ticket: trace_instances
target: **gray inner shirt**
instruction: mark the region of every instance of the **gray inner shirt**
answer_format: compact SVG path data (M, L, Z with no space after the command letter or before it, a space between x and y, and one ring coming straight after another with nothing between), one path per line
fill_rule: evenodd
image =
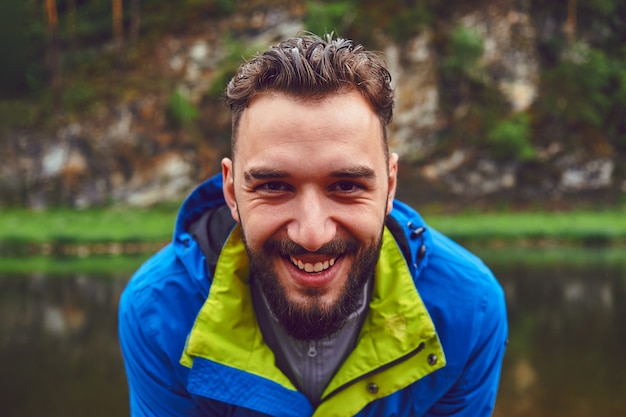
M317 406L324 390L335 373L356 345L357 339L362 325L368 311L372 278L363 289L361 301L357 310L348 318L344 327L332 337L326 339L305 341L295 339L288 335L271 311L266 299L256 281L252 280L253 284L252 293L253 304L259 325L265 341L272 350L276 359L276 365L309 400L313 406Z

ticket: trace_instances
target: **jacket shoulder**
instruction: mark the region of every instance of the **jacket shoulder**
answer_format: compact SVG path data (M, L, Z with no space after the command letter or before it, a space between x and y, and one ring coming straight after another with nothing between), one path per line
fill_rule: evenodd
M127 344L128 354L149 346L153 350L168 356L173 363L178 363L187 334L190 330L197 314L208 293L208 286L190 277L186 269L174 253L174 247L170 244L147 260L135 273L122 293L118 310L119 320L120 341L124 347L125 340L133 340L133 343Z
M503 298L504 294L500 285L490 268L477 256L470 251L436 230L430 229L431 242L428 249L429 253L428 266L423 272L422 280L447 291L453 290L453 293L463 298L473 298L492 297Z

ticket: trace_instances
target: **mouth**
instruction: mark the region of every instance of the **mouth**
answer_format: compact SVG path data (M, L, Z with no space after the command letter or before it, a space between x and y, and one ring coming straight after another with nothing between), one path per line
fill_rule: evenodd
M290 256L290 260L292 264L302 271L309 273L317 273L322 272L328 269L334 265L337 259L336 257L327 259L322 261L322 260L315 262L307 262L297 258L294 256Z

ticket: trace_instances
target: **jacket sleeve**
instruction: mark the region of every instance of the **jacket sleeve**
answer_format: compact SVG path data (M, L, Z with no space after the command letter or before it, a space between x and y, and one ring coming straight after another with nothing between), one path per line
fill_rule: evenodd
M130 416L135 417L194 417L199 415L193 400L184 387L172 358L163 342L162 325L161 321L167 319L156 313L150 299L148 289L139 289L131 283L121 297L119 309L119 339L129 386L130 406Z
M491 416L493 412L499 383L501 366L506 347L508 334L508 328L504 294L500 286L493 286L489 293L484 295L476 329L474 343L471 347L466 365L462 371L460 377L452 387L429 411L425 416L484 417Z

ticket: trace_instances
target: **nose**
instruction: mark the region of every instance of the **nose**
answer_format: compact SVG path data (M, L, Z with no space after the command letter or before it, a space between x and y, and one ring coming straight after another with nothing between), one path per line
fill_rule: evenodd
M287 226L287 234L290 239L301 246L309 252L315 252L325 244L333 240L337 232L337 227L332 217L332 203L320 192L313 190L308 190L301 193L294 201L292 221Z

